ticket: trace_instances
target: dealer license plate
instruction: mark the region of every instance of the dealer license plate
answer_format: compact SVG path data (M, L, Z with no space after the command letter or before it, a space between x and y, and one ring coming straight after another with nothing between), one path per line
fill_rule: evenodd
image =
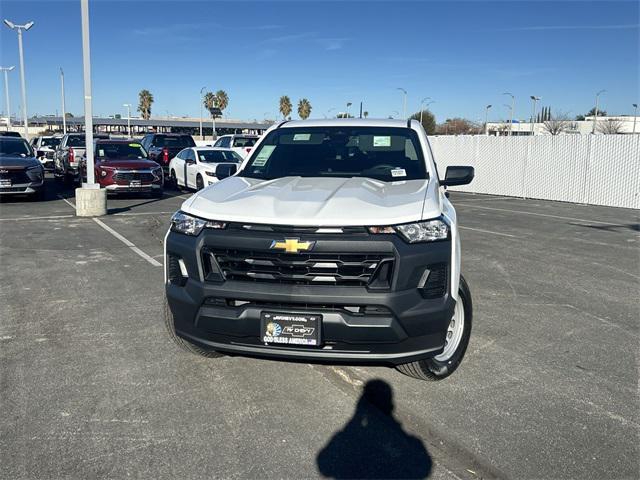
M140 180L131 180L129 186L133 188L138 188L142 185Z
M322 321L322 315L306 314L300 314L277 312L263 312L261 315L261 333L262 341L266 344L273 344L303 346L316 346L320 345L320 329Z
M12 183L11 179L0 179L0 187L11 187Z

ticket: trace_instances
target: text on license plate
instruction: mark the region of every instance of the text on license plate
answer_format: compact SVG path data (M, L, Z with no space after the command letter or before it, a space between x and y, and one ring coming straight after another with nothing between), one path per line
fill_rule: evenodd
M306 314L278 313L279 312L263 312L261 315L261 335L263 343L305 346L318 346L320 343L320 330L322 315Z

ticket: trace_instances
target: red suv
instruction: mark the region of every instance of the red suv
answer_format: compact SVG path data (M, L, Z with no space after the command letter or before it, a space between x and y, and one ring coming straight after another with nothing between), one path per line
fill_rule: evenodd
M161 197L164 181L162 169L156 162L149 159L146 151L140 143L131 140L109 139L101 139L94 142L95 170L95 180L110 193L119 193L123 192L130 193L146 192ZM82 178L86 180L86 158L82 158L81 165Z

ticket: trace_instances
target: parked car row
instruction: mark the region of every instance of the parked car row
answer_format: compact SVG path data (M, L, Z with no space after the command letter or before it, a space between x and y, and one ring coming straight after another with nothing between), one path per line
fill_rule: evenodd
M213 147L197 147L189 134L149 133L140 140L112 138L104 134L94 134L94 180L110 193L150 193L156 196L161 196L166 181L175 187L199 190L215 183L219 180L235 173L258 139L256 135L226 135L219 138ZM3 132L2 139L7 141L6 146L7 154L3 154L4 164L11 157L10 172L3 167L1 193L39 194L44 188L44 170L52 170L55 179L71 185L86 181L87 175L85 133L69 133L62 135L36 136L28 143L16 132ZM14 176L18 166L32 170L35 164L41 173L40 179Z

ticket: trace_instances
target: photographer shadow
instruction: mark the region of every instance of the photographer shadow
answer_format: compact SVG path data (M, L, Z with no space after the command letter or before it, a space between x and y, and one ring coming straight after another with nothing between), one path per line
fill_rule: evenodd
M341 431L337 432L317 456L317 463L320 473L327 477L339 479L358 478L425 478L430 474L432 467L432 460L420 439L405 432L401 424L393 418L393 393L389 384L381 380L370 380L365 386L353 416Z

